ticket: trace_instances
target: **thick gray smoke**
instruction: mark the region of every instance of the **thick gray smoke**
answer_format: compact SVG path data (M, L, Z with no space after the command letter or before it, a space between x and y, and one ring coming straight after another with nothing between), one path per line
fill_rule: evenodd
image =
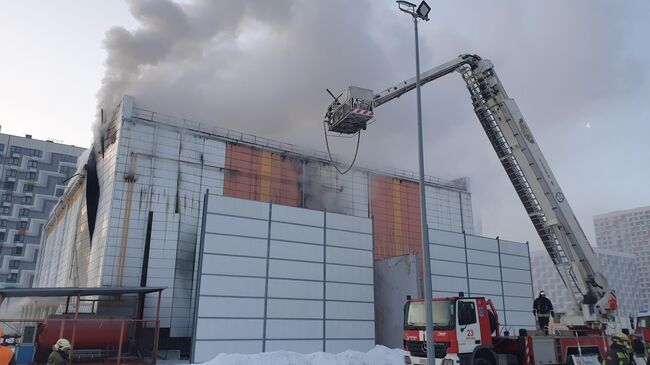
M321 118L330 99L324 89L340 90L351 84L378 90L414 75L412 21L397 10L394 1L264 1L220 1L198 0L175 3L168 0L129 1L132 16L140 23L137 29L114 28L108 31L104 44L107 52L106 73L99 95L99 108L113 110L124 93L132 94L140 107L323 150ZM475 53L492 60L510 95L516 98L558 178L588 233L592 214L637 204L628 196L598 187L585 189L585 183L615 175L605 168L610 163L623 163L628 175L619 175L611 182L630 181L627 190L648 191L636 181L645 180L631 167L644 164L640 157L647 151L646 141L637 136L648 135L650 111L643 100L648 91L648 49L641 46L650 30L645 20L650 8L647 2L574 1L477 3L450 1L436 2L430 22L421 24L421 63L424 70L464 53ZM476 211L483 216L484 233L520 240L537 240L529 222L474 116L463 83L455 74L423 88L427 172L446 178L471 177ZM363 136L358 160L365 165L416 170L414 95L408 95L377 110L377 121ZM601 148L620 127L631 131L626 147L633 152L622 162L617 154ZM353 140L341 140L332 144L337 155L352 156ZM588 121L592 129L583 128Z

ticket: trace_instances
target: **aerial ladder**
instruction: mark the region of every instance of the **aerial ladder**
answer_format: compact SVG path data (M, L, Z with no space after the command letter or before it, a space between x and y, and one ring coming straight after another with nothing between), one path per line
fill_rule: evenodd
M612 321L613 317L611 300L615 300L597 257L573 212L517 105L508 95L498 77L491 62L476 55L466 54L420 74L421 86L453 72L460 73L469 92L474 110L505 171L520 199L534 227L565 285L569 289L573 308L562 320L563 324L575 326L584 325L596 327ZM416 77L396 84L375 94L372 90L352 86L337 98L329 105L325 117L326 126L331 133L354 134L366 129L369 121L374 118L374 109L416 88Z

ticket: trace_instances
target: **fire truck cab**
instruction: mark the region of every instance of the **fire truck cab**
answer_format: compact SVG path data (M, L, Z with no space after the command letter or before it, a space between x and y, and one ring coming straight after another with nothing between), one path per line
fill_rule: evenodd
M599 364L607 349L608 339L601 330L584 328L578 330L560 331L551 335L546 335L541 331L531 331L521 330L518 336L503 336L500 332L497 312L491 300L480 297L449 297L433 299L432 305L434 329L434 341L436 365L543 365L562 364L571 365L577 362L574 357L581 357L580 364ZM425 306L423 299L408 299L404 308L404 330L403 345L406 352L405 365L423 365L427 362Z

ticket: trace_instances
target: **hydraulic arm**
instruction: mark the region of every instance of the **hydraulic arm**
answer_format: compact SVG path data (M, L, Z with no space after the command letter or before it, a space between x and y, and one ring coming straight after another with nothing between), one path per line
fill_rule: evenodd
M585 323L606 322L611 314L608 309L610 290L606 279L603 275L597 258L528 126L514 100L509 97L494 70L492 63L475 55L462 55L455 59L421 74L421 86L455 71L461 74L469 92L474 110L483 128L518 195L534 227L566 286L570 290L576 314L582 310ZM345 100L335 99L329 107L325 119L330 131L349 134L365 129L367 121L374 117L374 109L416 88L416 82L413 78L394 85L376 94L370 90L353 87L349 87Z

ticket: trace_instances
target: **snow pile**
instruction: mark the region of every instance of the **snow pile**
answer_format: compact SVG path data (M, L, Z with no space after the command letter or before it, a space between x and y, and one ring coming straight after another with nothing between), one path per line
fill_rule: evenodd
M378 345L366 353L354 351L347 351L337 354L332 354L320 352L309 354L301 354L293 352L284 351L272 352L250 355L234 354L221 354L212 360L208 361L203 365L249 365L253 364L276 365L403 365L405 352L400 349L390 349L386 347Z

